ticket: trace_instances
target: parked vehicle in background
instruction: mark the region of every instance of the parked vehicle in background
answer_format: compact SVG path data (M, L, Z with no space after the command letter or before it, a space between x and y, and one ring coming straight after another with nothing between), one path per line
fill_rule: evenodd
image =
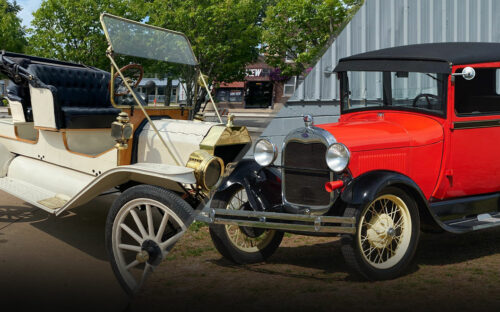
M441 43L405 46L374 51L341 59L335 70L341 85L341 117L337 123L315 125L311 116L304 116L304 126L288 133L281 148L266 139L258 140L254 150L255 163L243 164L241 170L223 183L214 197L211 209L205 212L206 219L212 223L210 231L213 241L222 255L238 263L248 263L265 260L279 247L283 231L308 235L341 235L343 256L348 264L366 278L376 280L396 278L405 272L417 248L421 230L437 230L455 233L462 233L499 226L500 170L498 142L500 138L500 43ZM282 165L274 165L280 148ZM269 189L280 190L278 194L268 193Z
M13 116L0 120L0 189L52 214L60 215L67 210L81 205L110 190L116 189L121 193L109 211L105 232L106 244L113 270L124 289L131 294L137 291L154 268L162 262L194 218L195 209L203 207L224 174L225 168L237 159L252 143L246 127L190 120L192 108L182 106L150 107L136 92L135 88L141 81L144 71L139 60L150 66L167 62L186 67L196 73L197 62L188 40L183 34L135 22L103 13L101 20L109 45L106 53L111 63L111 72L106 72L89 66L2 51L0 55L0 72L10 79L6 97ZM120 68L116 60L135 61Z

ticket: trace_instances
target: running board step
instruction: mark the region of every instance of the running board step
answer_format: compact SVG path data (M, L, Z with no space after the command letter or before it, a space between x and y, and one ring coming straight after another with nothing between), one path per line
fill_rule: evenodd
M210 209L208 215L201 213L198 215L197 220L209 223L231 225L288 231L303 232L334 233L338 233L355 234L356 230L354 226L355 222L355 218L331 216L322 216L302 215L283 213L237 210L225 209Z
M491 214L481 214L474 218L466 219L458 221L456 220L445 223L450 227L464 231L474 231L493 227L500 226L500 213Z
M12 195L29 203L30 204L53 214L69 200L69 197L61 194L57 194L48 190L39 187L26 182L7 177L0 178L0 190L4 191Z

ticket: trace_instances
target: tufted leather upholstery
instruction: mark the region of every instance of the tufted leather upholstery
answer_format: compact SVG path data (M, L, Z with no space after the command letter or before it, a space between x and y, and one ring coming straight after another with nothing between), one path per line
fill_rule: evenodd
M110 74L100 70L86 68L55 65L39 64L30 64L27 69L32 74L39 78L45 85L45 87L52 91L54 98L54 111L58 128L109 128L120 112L120 110L113 107L110 101L108 87L110 79Z
M13 81L9 81L7 88L7 97L9 100L21 102L26 122L32 122L33 120L31 102L30 96L29 87L24 85L14 83Z

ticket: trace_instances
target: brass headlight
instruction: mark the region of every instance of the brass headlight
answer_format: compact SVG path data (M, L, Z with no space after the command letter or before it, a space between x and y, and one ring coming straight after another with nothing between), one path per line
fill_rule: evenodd
M201 150L193 152L190 156L186 166L190 168L194 169L195 176L198 184L204 190L208 191L215 187L218 183L220 179L224 172L224 164L221 158L214 156L210 155L207 151Z

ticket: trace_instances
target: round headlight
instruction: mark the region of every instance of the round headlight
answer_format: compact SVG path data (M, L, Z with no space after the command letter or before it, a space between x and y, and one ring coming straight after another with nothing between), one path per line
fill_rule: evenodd
M350 152L348 148L344 144L340 143L333 143L328 149L326 155L326 161L329 168L333 171L339 173L346 169L349 163L350 157Z
M221 158L214 156L210 155L207 151L203 150L194 151L190 156L186 167L194 169L194 173L198 184L203 190L209 191L217 186L223 174L224 170L224 164Z
M262 166L267 166L271 164L276 160L278 152L276 146L272 143L269 141L265 139L262 139L258 140L254 148L254 158L257 163Z

